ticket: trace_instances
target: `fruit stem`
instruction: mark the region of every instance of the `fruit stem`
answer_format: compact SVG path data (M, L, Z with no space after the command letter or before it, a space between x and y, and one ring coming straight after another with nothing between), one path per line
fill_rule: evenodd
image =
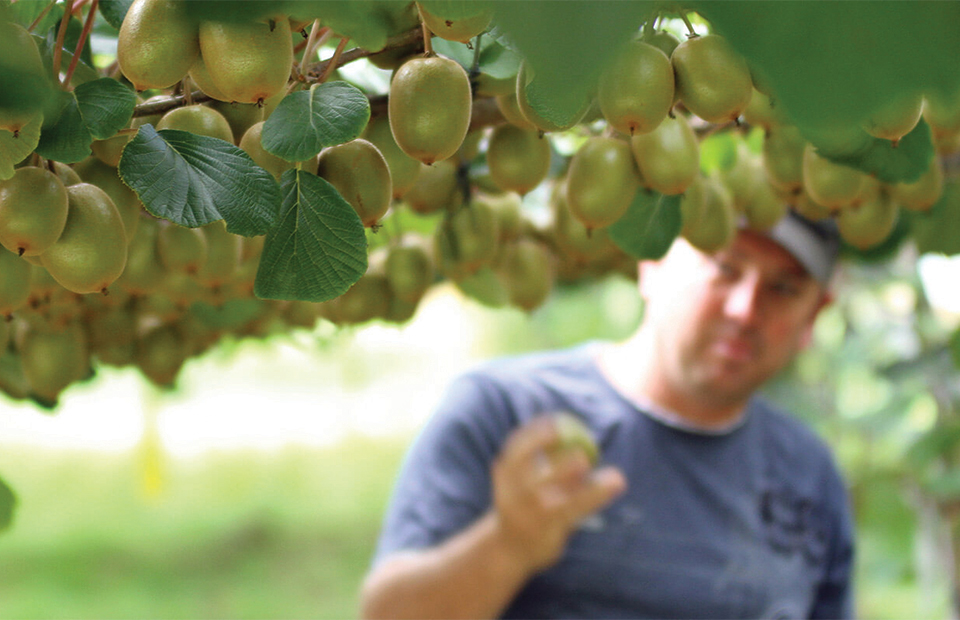
M648 19L644 25L642 37L644 39L648 39L652 38L655 34L655 29L654 24L657 17L657 13L653 12Z
M688 38L692 38L700 36L695 30L686 13L685 12L681 12L680 16L688 30Z
M421 21L421 25L423 33L424 49L424 55L427 57L431 57L435 55L435 52L433 51L432 44L431 40L432 34L425 22Z
M83 48L91 33L94 22L99 0L92 0L90 4L89 11L76 47L64 80L64 84L69 84L80 57Z
M349 40L349 37L342 37L334 53L327 66L319 78L317 83L323 83L331 76L338 66L339 61Z
M44 18L55 5L57 4L58 0L52 0L42 11L33 22L32 22L28 28L28 32L32 32L37 26Z
M69 0L67 0L67 8L61 20L53 56L53 64L52 62L53 71L59 86L61 83L59 78L62 56L62 51L69 22L72 16L72 9Z
M334 33L329 27L320 27L320 20L315 20L311 29L300 65L301 69L305 65L309 64L310 60L315 57L318 48L327 42Z

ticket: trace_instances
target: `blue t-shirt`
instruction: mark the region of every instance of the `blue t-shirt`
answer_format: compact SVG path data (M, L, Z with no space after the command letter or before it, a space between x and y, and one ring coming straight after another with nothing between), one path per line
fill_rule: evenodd
M508 618L851 618L852 526L845 487L826 446L805 426L754 398L742 424L722 435L710 435L679 429L643 413L609 384L594 362L588 346L569 350L529 355L490 362L456 380L406 456L385 520L374 562L394 552L434 546L476 521L491 505L490 466L510 432L536 415L565 409L577 414L591 427L601 447L603 463L618 466L628 478L629 490L601 512L585 520L570 539L561 560L529 581L502 615Z

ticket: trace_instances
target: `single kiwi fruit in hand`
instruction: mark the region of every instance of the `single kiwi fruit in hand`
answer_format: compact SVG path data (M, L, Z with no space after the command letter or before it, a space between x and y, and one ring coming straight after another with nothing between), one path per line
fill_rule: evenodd
M586 424L575 414L563 410L553 415L559 436L559 440L552 451L552 455L560 455L572 450L581 450L589 460L591 466L596 466L599 460L600 451L592 432Z

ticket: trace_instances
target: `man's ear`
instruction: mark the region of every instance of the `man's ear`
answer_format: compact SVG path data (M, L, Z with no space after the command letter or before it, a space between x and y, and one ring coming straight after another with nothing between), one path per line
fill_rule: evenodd
M803 349L807 348L812 342L812 334L816 319L822 310L833 302L833 294L828 290L824 290L821 294L816 306L813 310L809 321L801 335L800 342L800 347Z

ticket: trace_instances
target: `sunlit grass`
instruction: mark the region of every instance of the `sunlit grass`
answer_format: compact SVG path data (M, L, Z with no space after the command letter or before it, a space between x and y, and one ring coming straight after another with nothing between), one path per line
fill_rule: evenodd
M140 450L110 455L91 452L6 448L0 456L0 469L18 493L20 504L14 528L0 538L0 618L347 618L355 616L357 589L370 558L384 508L405 442L352 439L327 449L290 448L275 452L245 450L217 453L200 458L162 461L160 492L152 497L144 485L146 469Z

